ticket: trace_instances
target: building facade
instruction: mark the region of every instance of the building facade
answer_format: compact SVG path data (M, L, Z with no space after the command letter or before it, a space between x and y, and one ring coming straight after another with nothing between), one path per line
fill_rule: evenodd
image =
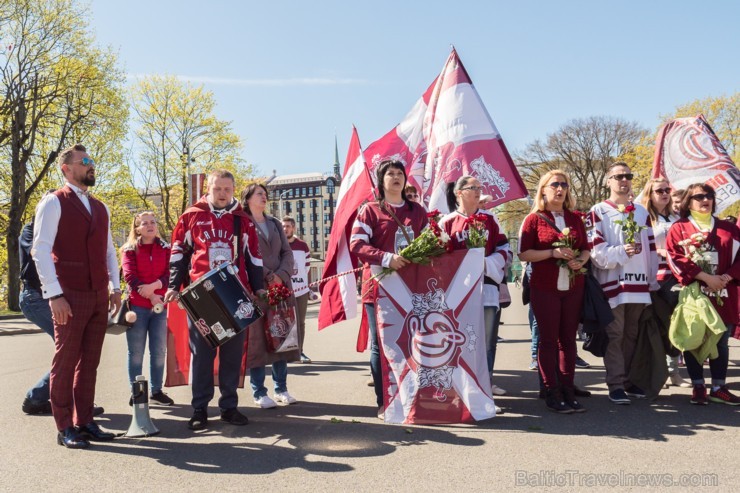
M269 210L273 216L281 219L285 215L289 215L296 220L296 235L307 243L313 256L324 261L325 257L337 202L336 198L339 191L339 180L337 176L327 175L317 172L277 176L270 177L265 185L268 190Z

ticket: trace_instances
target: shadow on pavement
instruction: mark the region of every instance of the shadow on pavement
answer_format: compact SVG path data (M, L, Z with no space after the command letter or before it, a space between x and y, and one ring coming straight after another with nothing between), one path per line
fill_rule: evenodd
M592 397L579 399L588 412L579 414L561 415L547 410L543 399L538 398L539 384L536 371L508 371L494 372L494 383L508 390L507 396L495 397L496 404L504 409L505 413L478 425L483 430L502 430L553 435L586 436L605 436L630 440L668 441L671 436L691 436L700 431L726 431L727 427L735 427L740 413L740 406L735 407L711 402L708 406L698 406L689 404L692 389L671 387L662 391L656 400L633 399L631 405L616 405L608 401L603 366L595 366L590 369L576 371L576 385L592 392ZM731 390L737 391L737 375L740 369L731 366L728 375ZM709 382L708 368L705 376Z
M94 443L90 451L148 457L162 464L185 470L222 474L267 474L294 467L313 472L340 472L353 470L352 466L336 460L341 458L385 456L394 452L396 448L413 446L422 447L438 443L478 447L486 442L482 439L459 436L452 430L426 427L412 428L367 421L367 417L376 411L365 406L349 406L307 402L272 410L245 409L251 421L247 426L237 427L220 422L216 410L211 406L208 430L194 433L185 427L191 411L188 406L173 408L167 414L177 418L155 419L155 425L162 431L159 436L142 439L121 438L109 443ZM110 414L99 420L100 424L109 429L127 429L131 416ZM363 418L363 423L353 417Z

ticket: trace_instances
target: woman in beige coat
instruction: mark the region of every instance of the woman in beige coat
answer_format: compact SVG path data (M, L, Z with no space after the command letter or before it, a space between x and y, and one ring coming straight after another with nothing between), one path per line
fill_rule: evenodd
M276 401L285 404L291 404L298 401L287 392L287 361L297 361L300 357L300 350L277 353L268 352L264 327L265 320L263 316L259 321L249 327L246 362L250 372L250 382L255 403L262 408L276 408ZM292 290L291 277L294 267L294 257L288 241L283 231L281 222L275 218L265 214L267 202L267 190L262 184L252 184L242 193L241 204L254 223L259 240L260 251L263 261L263 273L266 287L282 283ZM265 367L268 363L272 365L272 376L274 384L274 399L269 397L264 383L265 377ZM295 299L292 295L287 303L295 305Z

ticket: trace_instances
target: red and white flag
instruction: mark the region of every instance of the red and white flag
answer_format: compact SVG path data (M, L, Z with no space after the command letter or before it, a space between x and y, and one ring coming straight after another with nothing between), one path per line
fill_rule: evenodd
M397 159L405 164L410 183L420 190L428 210L448 211L443 183L449 183L464 175L471 175L477 178L484 188L482 193L491 195L493 199L486 207L492 207L509 201L527 196L527 190L500 135L454 48L440 73L400 124L380 139L369 146L364 153L372 171L383 159Z
M697 116L675 119L665 124L658 133L652 173L653 178L665 177L674 189L684 189L694 183L705 183L712 186L716 193L716 213L719 214L740 199L740 172L702 114Z
M487 366L483 310L481 305L484 249L460 250L433 259L429 265L411 264L379 281L379 294L376 310L382 354L385 421L392 423L432 424L437 423L466 423L490 418L496 415Z
M373 199L373 185L362 152L357 131L354 126L343 175L337 200L336 211L331 231L322 281L320 288L322 299L318 319L319 330L331 325L357 316L357 298L356 277L354 273L333 277L338 274L351 271L357 267L356 258L349 252L349 240L352 227L359 207L364 201Z

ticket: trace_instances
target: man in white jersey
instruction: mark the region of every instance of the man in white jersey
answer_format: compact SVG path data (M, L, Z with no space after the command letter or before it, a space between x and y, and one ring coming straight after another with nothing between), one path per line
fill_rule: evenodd
M658 262L649 215L643 206L631 203L633 173L625 162L617 162L608 167L606 184L610 191L609 199L593 206L586 222L595 276L608 298L615 319L606 329L609 341L604 360L610 400L616 404L631 404L630 397L644 398L646 393L629 381L628 377L638 335L638 321L645 306L651 303L650 291L658 289L657 276ZM632 221L642 230L635 233L634 242L625 242L625 224Z

